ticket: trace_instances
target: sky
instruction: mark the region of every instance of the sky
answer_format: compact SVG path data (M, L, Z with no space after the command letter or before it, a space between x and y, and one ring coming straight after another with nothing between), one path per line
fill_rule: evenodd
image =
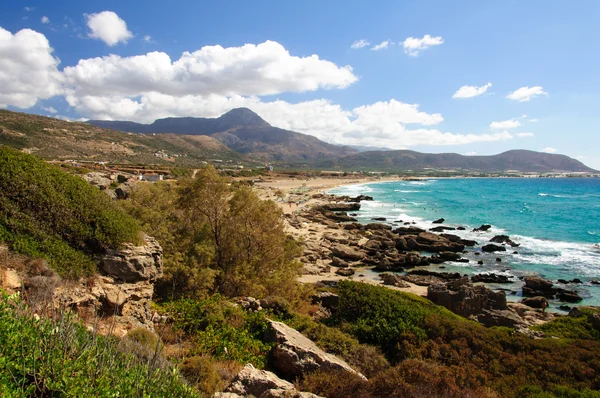
M511 149L526 149L568 155L600 170L600 111L600 2L596 0L559 1L549 0L511 1L447 0L359 1L190 1L13 1L0 5L0 108L72 120L101 119L150 123L158 118L174 116L216 117L236 107L248 107L274 126L309 134L331 143L478 155L496 154Z

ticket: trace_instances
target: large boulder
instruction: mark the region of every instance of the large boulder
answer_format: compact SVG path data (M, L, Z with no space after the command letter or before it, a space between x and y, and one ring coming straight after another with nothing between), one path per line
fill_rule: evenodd
M348 246L339 244L334 244L331 248L332 255L341 259L351 261L357 261L361 260L366 256L363 252L356 250Z
M542 296L537 296L535 297L528 297L524 298L521 302L525 305L530 307L533 308L546 309L544 308L548 307L548 302L546 298Z
M330 204L325 204L320 206L316 208L318 211L329 211L333 212L342 211L356 211L360 210L361 206L360 203L328 203Z
M509 276L493 273L483 273L481 274L476 274L471 276L471 281L474 283L478 282L489 283L511 283Z
M383 284L386 285L391 286L395 286L401 288L408 288L410 285L404 281L400 275L388 273L383 273L378 276L383 280Z
M482 314L484 310L507 310L506 294L502 291L496 292L483 286L474 286L469 282L467 277L453 280L445 284L433 284L428 287L427 298L434 303L445 307L457 314L466 317L474 315Z
M489 240L493 243L507 244L512 247L519 247L520 245L511 240L509 236L505 235L498 235Z
M91 172L86 174L82 175L82 178L89 182L92 185L100 189L100 190L104 190L108 189L112 182L112 180L103 173L95 172Z
M99 257L98 262L99 268L108 275L114 276L126 282L149 281L154 281L162 276L162 248L158 242L152 237L145 237L143 245L139 246L129 243L118 249L108 249L105 254Z
M476 320L486 327L500 326L509 327L515 327L519 325L523 325L523 321L516 312L508 310L492 310L484 309L481 313L476 315Z
M366 380L364 376L350 367L346 362L335 356L327 353L322 350L313 342L294 329L280 322L270 321L268 327L265 333L265 341L275 343L275 345L270 353L270 362L272 367L287 377L300 377L310 372L322 369L328 371L340 371L355 374Z
M492 252L502 252L506 251L506 248L503 246L501 246L493 244L487 244L482 247L482 251L485 252L491 253Z
M281 390L295 391L295 388L293 384L280 378L272 372L257 369L251 364L247 364L235 377L224 392L233 393L244 396L252 396L259 397L265 392L272 389Z
M523 295L531 297L540 296L550 298L554 298L555 290L551 281L538 277L533 276L529 276L524 278L525 285L522 288Z

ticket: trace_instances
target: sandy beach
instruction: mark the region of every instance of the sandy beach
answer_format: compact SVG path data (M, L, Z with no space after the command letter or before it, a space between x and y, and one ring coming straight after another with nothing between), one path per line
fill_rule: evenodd
M315 250L322 247L328 247L331 241L344 241L351 238L351 231L348 231L312 221L302 216L312 208L330 202L331 198L324 195L326 191L340 186L376 182L392 181L397 179L384 179L373 177L349 178L333 177L329 178L323 177L307 179L299 179L280 177L254 183L254 188L261 198L274 201L286 215L286 232L299 239L303 240L308 248ZM376 285L383 285L377 274L368 267L354 267L355 274L347 277L336 274L336 268L330 266L331 260L316 259L310 262L304 262L304 273L298 280L304 283L315 283L325 281L354 280ZM417 285L407 282L408 287L403 288L392 286L385 286L391 289L408 292L423 296L427 295L427 287Z

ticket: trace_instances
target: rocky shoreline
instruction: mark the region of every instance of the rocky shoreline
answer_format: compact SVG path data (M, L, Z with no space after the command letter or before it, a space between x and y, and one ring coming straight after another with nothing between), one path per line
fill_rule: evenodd
M334 285L340 280L347 279L385 286L394 289L418 294L461 315L475 320L487 326L508 326L523 331L529 326L550 321L558 314L546 310L549 299L562 303L560 309L566 311L571 309L567 304L579 303L583 298L576 291L556 286L553 282L537 277L510 277L501 273L489 272L469 276L444 271L446 262L462 262L477 261L481 265L484 260L473 260L473 256L491 256L499 252L518 250L519 245L506 235L497 235L485 242L464 239L449 232L465 228L444 227L444 219L435 220L433 227L428 231L406 222L378 218L371 223L360 224L354 216L360 209L362 201L372 200L369 196L345 197L319 193L310 193L311 205L285 215L288 226L288 232L305 242L305 250L300 260L304 265L301 282ZM502 284L513 284L521 282L522 301L510 302L505 298L507 289L499 288ZM490 230L491 225L483 225L473 230L483 232ZM561 285L578 281L556 281ZM470 254L471 259L465 258L465 254ZM502 262L498 256L495 261Z

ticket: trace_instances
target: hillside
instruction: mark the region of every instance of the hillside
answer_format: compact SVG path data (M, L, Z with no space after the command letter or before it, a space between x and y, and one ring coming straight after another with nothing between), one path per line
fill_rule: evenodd
M105 161L125 163L196 165L202 160L211 159L241 160L241 156L212 137L164 134L148 135L127 133L96 127L86 123L70 122L36 115L0 110L0 143L19 149L27 148L31 152L45 159L64 159ZM166 155L158 157L153 154L161 151Z
M322 141L315 137L271 126L254 112L246 108L239 108L232 110L217 118L196 118L188 117L159 119L149 125L123 121L104 121L92 120L87 122L95 126L136 133L163 133L211 136L217 139L231 149L263 161L276 161L292 163L312 163L355 153L358 152L350 147L333 145Z
M320 166L327 168L356 169L365 169L387 171L418 170L428 169L449 170L457 170L475 172L501 172L510 170L524 172L550 172L554 171L575 172L587 172L592 173L597 172L579 161L564 155L543 153L525 150L512 150L497 155L487 156L466 156L454 153L442 153L438 154L422 153L406 150L398 150L394 151L375 151L363 152L338 159L334 161L323 162Z

